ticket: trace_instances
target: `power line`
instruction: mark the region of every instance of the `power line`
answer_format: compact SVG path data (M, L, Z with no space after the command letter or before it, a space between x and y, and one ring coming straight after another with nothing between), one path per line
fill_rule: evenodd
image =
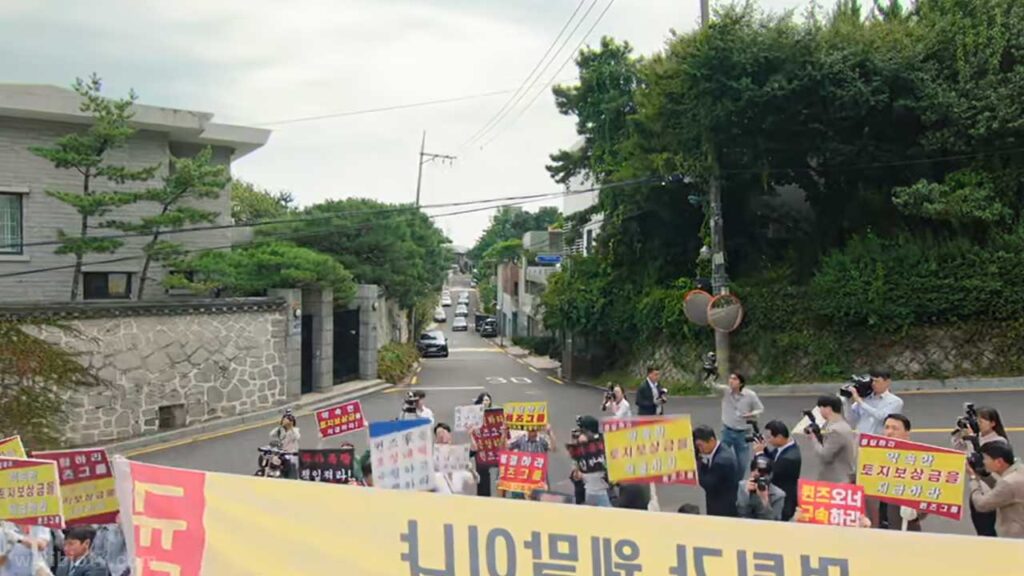
M610 0L608 4L598 16L573 50L563 62L545 85L538 91L534 95L524 108L521 109L516 117L502 129L481 145L481 148L486 147L520 119L532 107L539 97L542 94L548 90L562 71L575 57L592 32L603 19L606 14L614 4L616 0Z
M494 123L510 105L514 106L513 102L522 90L523 94L530 89L524 88L547 58L566 30L572 22L586 0L580 0L576 8L562 27L558 34L527 76L513 94L491 118L480 128L464 142L462 146L465 146L472 142ZM530 82L530 87L534 84Z

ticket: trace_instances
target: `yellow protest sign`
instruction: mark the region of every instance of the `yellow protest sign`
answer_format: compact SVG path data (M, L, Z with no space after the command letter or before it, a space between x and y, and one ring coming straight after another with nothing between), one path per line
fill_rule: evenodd
M514 430L528 430L541 429L548 425L547 401L541 401L539 402L515 402L507 403L502 406L504 410L505 421L508 428Z
M692 440L692 427L689 415L680 416L630 419L606 421L604 437L606 460L609 481L616 483L676 483L697 484L696 461Z
M22 442L20 436L16 435L11 437L0 439L0 457L15 458L26 458L26 452Z
M850 575L885 574L1007 574L1024 563L1024 548L1018 540L969 537L723 518L378 489L304 482L271 481L260 478L176 469L117 459L115 468L129 548L140 574L158 573L185 576L315 574L355 573L361 576L497 574L534 574L558 566L564 574L689 574L728 575L757 573ZM356 510L360 511L358 522L338 522ZM893 550L927 550L928 554L894 554ZM772 533L771 543L764 543L766 529ZM270 547L253 542L274 542Z
M966 458L964 453L947 448L868 434L861 434L859 439L857 484L863 487L865 496L872 497L890 503L913 508L928 513L959 520L962 516Z
M58 469L64 513L67 522L75 524L103 524L114 523L119 509L119 504L115 493L113 476L105 450L96 448L33 453L34 458L56 462Z
M0 456L0 520L23 524L44 526L52 528L63 528L65 524L63 514L60 489L56 464L45 460L8 458Z

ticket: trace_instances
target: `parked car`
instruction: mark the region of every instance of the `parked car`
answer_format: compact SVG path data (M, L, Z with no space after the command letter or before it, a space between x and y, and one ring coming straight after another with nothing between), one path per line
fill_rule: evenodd
M422 334L417 342L417 349L422 357L437 356L446 358L449 356L449 352L447 340L443 332L439 330L433 330Z
M455 317L464 317L468 316L468 310L467 306L463 304L459 304L456 308Z
M477 286L477 282L476 280L472 280L470 283L470 285L472 288L476 288Z
M468 306L470 302L470 297L468 292L461 292L458 297L457 304L464 304Z
M440 307L435 310L433 318L435 322L441 323L446 322L447 318L447 314L443 308Z
M468 331L468 323L466 317L456 317L453 321L452 327L452 331Z
M444 307L448 307L452 306L452 301L450 295L446 294L442 296L441 301L441 305Z
M493 318L490 318L483 321L477 331L481 337L496 337L498 334L497 320Z

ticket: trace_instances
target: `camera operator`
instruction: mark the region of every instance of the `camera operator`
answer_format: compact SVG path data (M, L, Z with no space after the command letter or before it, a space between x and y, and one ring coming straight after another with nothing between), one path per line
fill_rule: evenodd
M1008 444L1000 442L990 442L981 446L979 450L983 457L983 468L976 470L968 468L971 478L970 487L970 499L976 509L982 512L996 511L996 532L998 537L1024 539L1024 465L1015 461L1013 450Z
M737 471L740 478L744 477L750 458L751 449L747 439L751 431L751 421L756 419L764 410L764 406L755 392L745 388L745 379L742 374L734 372L730 374L727 386L717 384L713 384L714 389L722 393L721 407L722 431L721 443L735 453L737 464Z
M609 384L607 389L604 395L604 399L601 410L606 411L611 408L614 418L619 419L632 417L632 413L630 405L621 386L616 384Z
M694 445L697 451L698 480L706 495L706 507L707 515L716 516L737 517L736 499L733 487L739 479L736 468L734 455L731 450L722 448L715 435L714 430L702 424L693 430Z
M785 501L782 513L782 520L789 521L794 515L797 507L798 493L798 486L802 464L802 456L798 445L791 439L788 427L781 420L771 420L764 427L764 441L754 444L755 459L762 454L772 460L772 483L785 493Z
M856 467L857 441L856 435L842 414L843 404L839 397L826 395L818 398L816 404L825 422L823 427L813 420L807 431L815 436L815 440L812 444L821 464L817 480L840 483L854 483Z
M404 401L401 417L403 419L418 418L424 418L429 420L433 426L435 419L432 410L425 405L425 399L426 393L422 391L410 391L407 395Z
M969 462L982 457L974 451L975 442L980 446L992 442L1009 443L999 412L995 409L990 407L982 407L975 410L973 404L966 404L965 409L965 416L957 419L957 428L953 431L951 440L954 448L964 451L968 454ZM996 514L992 512L980 512L974 506L973 501L969 500L972 522L979 536L996 537Z
M746 481L740 480L737 496L737 507L738 517L744 518L781 521L787 494L772 482L772 459L762 454L754 458L750 464L751 475Z
M637 408L637 414L641 416L656 415L659 407L663 407L667 400L667 390L660 386L659 382L660 376L660 372L658 368L654 367L648 367L646 380L637 389L635 400L635 404Z
M862 391L856 385L843 388L848 392L853 403L849 413L849 423L860 433L866 433L881 435L884 430L884 420L890 414L902 413L904 405L903 400L890 392L891 382L891 375L888 370L880 369L870 371L871 385L871 394L865 398Z

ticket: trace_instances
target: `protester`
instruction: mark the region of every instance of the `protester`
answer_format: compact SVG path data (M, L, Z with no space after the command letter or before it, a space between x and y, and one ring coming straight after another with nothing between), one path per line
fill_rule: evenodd
M54 534L50 529L38 526L17 525L3 520L0 524L0 576L44 576L49 575L52 564L53 544Z
M479 482L479 478L474 470L457 470L445 473L435 470L435 492L447 494L464 494L469 495L476 493L476 489ZM437 423L434 427L435 445L450 445L452 441L452 431L449 425L444 423Z
M280 424L270 432L270 445L287 453L282 460L287 463L285 471L286 478L298 478L298 461L297 457L301 435L295 416L291 411L287 410L281 419Z
M70 528L65 537L64 549L65 557L57 568L56 576L111 576L110 570L102 559L91 553L91 547L97 533L93 528L86 526Z
M585 493L584 504L601 507L611 507L610 487L606 471L582 473L575 465L570 477L575 481L582 481ZM577 422L580 431L576 438L577 444L583 444L598 438L600 434L600 425L597 419L588 415L578 417Z
M617 384L610 385L610 397L606 396L601 408L602 412L611 409L613 413L612 417L619 419L628 418L632 416L631 406L625 396L622 386Z
M970 488L970 499L976 509L981 512L996 511L996 532L998 537L1024 539L1024 464L1015 461L1014 453L1009 444L1001 442L990 442L981 446L979 451L983 454L985 473L979 477L974 471L968 468L971 477Z
M104 560L113 576L129 576L131 572L131 560L128 555L126 540L120 526L120 516L118 516L116 523L100 525L96 530L96 535L91 548L93 554Z
M507 443L507 450L514 451L533 453L550 453L557 452L557 446L555 436L549 424L544 428L544 436L540 435L539 431L535 428L531 429L524 435ZM526 495L520 492L510 492L505 493L506 498L517 499L525 499Z
M750 422L755 420L764 410L764 406L755 392L746 388L745 377L741 374L735 372L729 375L728 385L712 384L715 390L722 393L721 408L722 430L721 444L733 451L737 462L737 472L740 477L744 477L751 455L751 448L746 440L751 431Z
M867 398L862 398L854 387L850 388L853 405L850 409L849 416L849 424L855 428L857 432L881 435L883 431L885 418L890 414L902 413L904 405L903 400L889 391L891 384L891 373L887 370L877 369L870 372L872 380L872 394Z
M640 384L637 390L635 400L635 404L637 408L637 414L641 416L652 415L656 415L658 410L658 406L663 404L667 401L665 397L661 392L661 388L659 384L660 376L660 372L658 368L650 366L647 370L647 376L644 382Z
M783 511L787 495L783 490L770 482L772 474L772 461L769 457L762 454L754 458L750 464L751 473L749 478L738 482L737 500L736 504L738 517L743 518L770 520L778 521L783 519ZM759 478L764 480L759 484Z
M649 506L651 498L651 493L650 486L646 484L624 484L618 487L619 495L616 504L617 508L633 509L638 510L647 510Z
M990 407L981 407L976 410L977 416L978 431L977 438L979 445L995 442L1010 443L998 410ZM996 516L995 512L978 512L974 506L973 501L969 500L972 522L979 536L993 537L997 535L995 529ZM954 432L951 439L954 448L964 451L969 455L975 452L971 440L973 436L973 430L958 427Z
M854 483L857 448L856 435L842 415L843 405L839 397L826 395L818 398L817 406L826 424L821 428L821 436L812 443L816 454L821 464L817 480L839 483Z
M762 453L772 459L772 483L785 493L785 499L782 515L783 521L789 521L794 515L797 508L798 494L798 486L802 464L802 456L798 445L791 439L789 430L785 423L779 420L772 420L765 425L764 432L765 441L754 445L755 456Z
M921 521L927 516L913 508L887 503L874 498L866 498L865 505L867 514L873 526L881 529L902 530L917 532L921 532ZM910 440L911 422L906 416L897 413L888 415L883 423L883 432L886 437L903 440Z
M734 454L731 450L722 448L716 437L713 429L704 425L696 427L693 432L694 442L698 451L698 480L706 495L706 507L708 515L733 517L737 516L735 487L738 480Z
M491 471L493 466L489 465L484 465L477 462L476 468L479 479L477 486L477 496L490 497L492 493L492 480ZM474 401L474 405L482 405L485 411L492 407L493 401L491 395L486 392L481 392ZM470 430L470 437L472 448L471 456L475 459L477 449L475 435L476 430Z

